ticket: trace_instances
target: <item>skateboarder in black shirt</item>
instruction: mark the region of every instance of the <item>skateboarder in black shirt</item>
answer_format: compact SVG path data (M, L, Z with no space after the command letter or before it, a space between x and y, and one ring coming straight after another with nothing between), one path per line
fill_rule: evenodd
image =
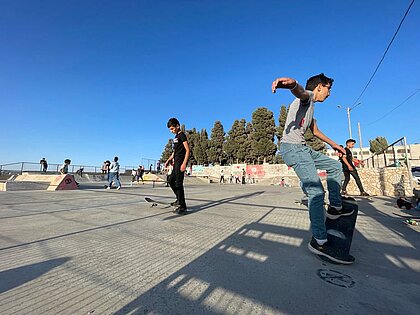
M187 210L185 199L184 189L183 185L184 175L187 165L188 157L189 159L190 150L185 133L180 129L180 123L176 118L172 118L168 120L167 126L171 133L175 134L174 145L174 151L165 163L165 168L172 159L174 163L173 168L169 181L169 184L175 195L176 195L177 200L171 205L175 205L179 206L173 212L180 214L185 214Z
M359 190L360 190L360 195L363 196L369 196L369 194L365 192L359 176L356 168L353 163L353 157L352 153L350 149L354 147L354 144L357 142L353 139L348 139L346 142L346 148L345 146L346 155L341 159L339 160L342 162L343 170L344 175L345 179L342 186L342 193L343 195L347 194L346 188L350 180L350 175L352 175L355 180ZM346 159L346 161L343 160Z

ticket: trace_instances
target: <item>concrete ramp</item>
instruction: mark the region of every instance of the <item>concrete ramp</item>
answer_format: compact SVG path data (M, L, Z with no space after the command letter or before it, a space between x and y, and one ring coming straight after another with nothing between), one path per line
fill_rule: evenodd
M39 182L47 182L49 183L54 180L57 176L57 175L36 174L27 173L23 173L22 175L18 175L14 180L15 181L20 181Z
M0 183L0 191L15 191L36 190L46 190L49 186L49 182L41 182L21 181L22 182L16 181L6 181L8 182Z
M51 183L47 189L47 190L51 191L62 190L74 190L78 188L73 176L68 174L64 175L60 175L56 176L54 180L51 181Z

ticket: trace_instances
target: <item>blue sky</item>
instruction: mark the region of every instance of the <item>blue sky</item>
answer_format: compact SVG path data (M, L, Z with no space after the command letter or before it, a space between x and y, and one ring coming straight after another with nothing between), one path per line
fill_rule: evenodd
M294 100L289 91L271 92L271 83L276 77L290 76L304 83L308 77L323 72L335 80L330 98L323 103L317 103L315 113L320 129L338 143L344 143L348 136L346 112L336 107L353 105L376 67L404 14L412 0L366 1L265 1L37 1L0 1L0 92L1 132L0 163L23 161L36 161L45 156L50 163L60 163L66 158L71 158L74 164L100 165L102 161L118 154L122 165L137 165L143 158L158 159L171 135L166 128L167 118L176 117L188 128L206 128L210 135L215 120L220 120L227 132L235 119L251 120L252 111L263 105L273 111L277 122L280 106ZM384 136L391 142L403 136L411 143L419 143L420 92L388 116L375 122L419 89L420 7L415 2L399 33L375 77L361 99L362 103L351 112L353 137L357 136L357 121L361 124L364 145L377 136Z

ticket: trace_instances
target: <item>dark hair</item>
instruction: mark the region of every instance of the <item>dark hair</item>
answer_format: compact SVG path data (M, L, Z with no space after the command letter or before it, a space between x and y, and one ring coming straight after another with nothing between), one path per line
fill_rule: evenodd
M167 126L168 128L173 127L179 126L180 124L178 120L179 119L174 118L170 118L168 121Z
M64 163L68 164L66 163L70 164L71 162L71 160L70 159L66 159L65 158Z
M321 73L321 74L314 76L313 76L307 80L305 89L308 90L313 91L320 83L323 85L330 84L330 86L332 86L334 80L325 76L324 73Z
M118 157L116 155L114 158L114 162L117 162L118 161Z
M356 140L352 139L348 139L346 142L346 146L348 143L356 143Z

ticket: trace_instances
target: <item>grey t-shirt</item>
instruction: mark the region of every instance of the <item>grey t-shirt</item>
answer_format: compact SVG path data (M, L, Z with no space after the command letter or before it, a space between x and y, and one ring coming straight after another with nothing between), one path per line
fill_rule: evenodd
M118 173L119 171L120 166L118 162L112 162L110 166L110 168L109 172L112 173Z
M313 92L309 91L309 100L304 104L300 99L296 98L290 105L281 142L282 143L305 144L304 134L312 122L314 113L314 109Z

